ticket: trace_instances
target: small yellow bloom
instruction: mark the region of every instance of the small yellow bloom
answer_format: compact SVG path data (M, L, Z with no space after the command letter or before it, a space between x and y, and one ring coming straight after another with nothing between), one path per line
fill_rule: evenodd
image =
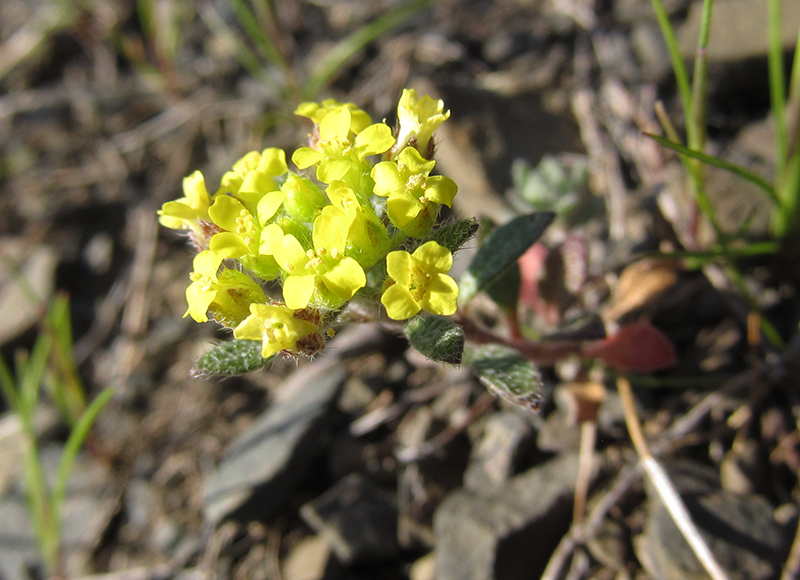
M405 89L402 94L398 106L398 127L397 141L391 152L390 158L394 158L398 153L408 146L414 146L423 156L428 157L430 144L433 133L438 126L450 117L450 111L444 111L444 104L442 100L435 100L426 94L420 99L414 89Z
M411 254L404 251L395 251L388 254L386 260L387 272L392 281L381 297L381 302L386 308L388 316L395 320L403 320L414 316L421 310L440 315L450 315L456 312L459 289L455 281L446 274L452 266L452 253L434 241L429 241L418 248Z
M354 103L342 103L333 99L326 99L320 104L312 102L302 102L295 111L297 115L308 118L319 126L328 113L336 110L342 107L346 108L350 111L351 119L350 130L355 134L359 133L368 126L372 124L372 120L368 113L360 109Z
M249 152L234 164L232 170L223 175L217 195L225 193L232 195L247 207L251 213L255 213L257 205L261 198L268 193L280 189L274 178L287 173L288 169L284 150L277 148L268 148L261 152L253 151Z
M250 304L265 301L263 289L246 274L237 270L223 268L220 273L222 257L209 250L198 253L193 262L194 271L189 275L192 282L186 290L186 296L188 307L184 316L190 316L197 322L208 322L208 314L211 313L216 321L229 328L235 327L248 316Z
M184 197L165 203L158 212L160 223L167 228L176 229L191 229L198 235L202 235L203 222L210 223L208 212L211 202L205 184L204 177L200 171L196 171L189 176L183 179L183 189Z
M433 226L438 216L441 205L451 207L457 191L457 185L449 178L442 176L428 176L436 162L432 160L425 160L414 147L406 147L394 161L384 161L377 164L372 170L371 175L375 183L373 191L376 195L387 198L387 211L390 219L397 228L409 235L416 237L425 236Z
M190 316L197 322L208 322L207 312L216 295L218 287L218 278L217 274L223 258L208 249L197 254L193 261L193 272L189 275L192 282L186 290L186 296L188 307L184 317Z
M303 169L317 164L316 174L318 179L325 183L341 180L354 169L358 172L367 156L383 153L389 149L395 141L388 126L383 123L376 123L365 128L352 138L351 134L352 115L349 109L343 106L326 113L319 126L319 139L315 148L303 147L296 150L292 156L292 160L298 168Z
M262 357L268 358L280 351L287 351L294 354L303 351L297 344L303 339L320 331L320 327L309 320L301 319L296 316L297 312L282 304L250 304L250 315L234 329L234 338L242 340L258 340L262 342Z
M295 309L301 309L307 306L315 294L330 306L337 307L349 299L366 284L366 278L363 268L351 257L345 256L345 250L347 231L347 222L344 217L322 213L314 222L312 233L313 249L305 249L294 235L288 234L284 236L280 244L273 248L273 255L282 269L288 274L283 283L283 296L288 307Z

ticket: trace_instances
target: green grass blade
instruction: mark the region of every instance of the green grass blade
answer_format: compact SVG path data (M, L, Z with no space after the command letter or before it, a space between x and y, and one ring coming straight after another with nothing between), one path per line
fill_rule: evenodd
M35 434L29 432L26 442L23 460L25 475L25 487L28 499L28 505L34 530L36 534L42 556L49 571L54 571L57 563L58 553L58 538L54 532L52 514L52 504L48 493L46 480L41 463Z
M225 22L213 4L209 3L200 7L200 16L210 32L227 45L230 46L233 53L233 57L253 78L263 81L265 78L265 73L263 65L254 53L230 28Z
M86 401L84 389L73 354L73 347L71 319L68 297L61 295L55 297L50 306L47 317L48 331L52 333L54 341L53 358L56 381L53 385L52 396L56 400L60 410L70 425L74 425L80 415L86 407Z
M780 201L773 186L766 180L748 169L707 154L692 150L680 144L675 143L655 134L645 133L645 135L651 138L664 147L671 149L682 155L696 159L714 167L722 169L740 177L752 183L762 190L776 206L780 206Z
M682 58L675 33L663 4L661 0L651 0L661 32L667 46L680 97L686 123L688 125L693 117L692 104L692 94L687 70Z
M774 254L778 253L782 247L779 242L757 242L738 248L725 247L713 248L706 250L679 250L668 252L647 252L641 255L645 257L675 259L693 259L707 262L716 259L720 259L730 260L758 256Z
M70 434L61 457L52 492L52 509L56 522L56 529L60 531L61 513L61 508L65 496L67 483L75 460L97 417L100 412L108 402L113 394L113 387L107 387L98 394L78 420Z
M232 9L239 22L255 45L259 48L263 55L272 65L284 71L288 68L287 64L282 55L272 40L264 31L253 12L249 8L244 0L229 0Z
M46 334L40 334L35 343L32 351L26 363L22 374L20 386L21 408L21 414L32 416L38 403L40 389L47 367L47 362L51 352L53 342L52 337Z
M19 404L16 384L10 369L5 360L4 357L0 356L0 387L7 404L12 411L19 413Z
M304 98L308 100L314 100L322 88L357 52L392 28L402 23L422 9L432 4L434 0L411 0L402 4L371 23L364 26L335 45L313 70L304 88Z
M783 52L781 32L780 0L769 0L768 4L769 42L768 61L771 104L771 110L775 123L776 152L775 167L776 182L779 194L784 176L784 168L787 157L787 130L785 110L785 82L783 64Z
M704 151L706 138L707 77L708 67L706 50L708 45L713 0L704 0L698 45L694 63L692 90L692 119L687 118L687 131L689 135L688 143L690 148L700 151Z

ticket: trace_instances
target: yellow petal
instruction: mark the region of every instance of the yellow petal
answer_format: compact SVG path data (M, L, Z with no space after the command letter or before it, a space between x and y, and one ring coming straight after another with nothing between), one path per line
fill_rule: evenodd
M401 250L391 252L386 256L387 274L401 286L409 287L411 283L411 272L412 264L411 255L407 252Z
M433 314L444 315L451 315L455 313L457 309L457 299L459 292L458 286L452 278L444 274L434 274L430 279L427 289L423 297L421 306L425 310Z
M366 277L363 269L353 258L347 257L342 260L333 268L321 276L322 281L329 290L338 297L343 300L349 300L358 290L366 285Z
M436 273L445 273L449 271L452 266L453 257L450 251L434 241L429 241L415 250L412 256L415 263L424 271L431 274Z
M403 320L411 317L415 315L420 311L420 307L413 298L409 290L405 287L398 284L394 284L385 291L381 298L381 302L387 310L387 314L391 319L398 320Z
M307 307L315 289L316 283L316 275L291 275L284 280L283 291L283 295L286 306L291 309L301 309Z

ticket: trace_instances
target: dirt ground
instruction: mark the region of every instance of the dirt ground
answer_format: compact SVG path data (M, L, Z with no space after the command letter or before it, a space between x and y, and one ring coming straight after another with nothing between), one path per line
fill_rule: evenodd
M542 240L535 292L519 308L531 337L573 336L575 320L590 320L607 334L627 323L647 320L674 344L678 360L669 370L631 375L645 436L670 473L729 578L796 578L800 572L800 547L796 546L800 428L797 245L784 242L771 254L702 263L663 256L672 252L714 249L715 233L699 215L677 157L642 134L661 131L655 112L657 101L681 131L683 124L668 55L648 0L448 0L408 2L395 23L322 76L319 67L349 37L405 4L390 0L259 0L29 2L2 0L0 14L0 346L6 361L34 343L43 308L21 297L11 263L23 272L44 303L59 294L69 296L78 373L90 397L111 384L115 394L100 415L75 471L64 528L65 576L128 580L165 578L342 579L705 578L636 465L612 371L596 370L590 379L606 391L596 430L585 527L570 527L582 428L575 416L576 361L572 358L542 363L546 400L537 414L490 396L469 369L429 363L388 323L356 325L342 333L340 346L314 361L280 361L238 379L194 376L196 358L229 333L182 317L193 252L186 238L157 224L160 205L181 196L181 179L199 168L212 188L237 159L250 150L304 146L310 125L291 113L304 98L349 101L390 124L403 87L442 98L452 117L437 133L437 169L460 185L452 214L502 222L534 209L556 209L560 217ZM708 150L770 178L774 162L766 56L757 18L741 16L736 0L719 1L715 14L741 26L711 36L719 48L709 64ZM226 511L209 496L236 444L305 384L322 384L337 372L343 377L313 434L299 440L280 483L256 482L247 504ZM2 442L14 429L6 412L0 448L0 543L0 579L45 577L24 512L8 506L24 497L21 464ZM708 169L708 193L722 229L743 242L769 241L769 204L755 187L720 170ZM695 1L665 1L685 54L691 55ZM47 397L41 404L41 443L57 450L68 434ZM496 306L483 295L468 315L500 336L509 330ZM533 171L544 158L556 174L537 202ZM757 312L776 330L779 343L759 332ZM255 15L256 33L239 18L243 9ZM795 40L800 19L785 2ZM267 34L279 55L272 55L257 31ZM258 466L232 467L252 474Z

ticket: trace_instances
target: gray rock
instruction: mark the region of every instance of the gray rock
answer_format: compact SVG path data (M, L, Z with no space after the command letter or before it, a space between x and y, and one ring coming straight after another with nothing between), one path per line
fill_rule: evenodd
M92 458L86 454L80 454L74 464L62 508L61 540L65 570L68 577L78 577L88 573L92 554L117 507L118 501L116 494L109 494L110 471L107 465ZM24 486L21 478L0 501L0 577L4 580L22 580L28 578L27 569L41 566L41 562L38 541L31 525L30 514ZM51 486L63 451L63 447L54 445L40 450L40 457L46 476Z
M768 47L768 19L767 0L718 0L714 2L707 55L709 61L737 61L753 57L766 56ZM699 1L694 1L684 24L679 28L677 36L681 54L686 58L694 58L700 29L703 3ZM795 0L782 0L781 5L781 38L785 49L792 49L797 39L797 32L800 27L800 3Z
M570 454L561 456L512 478L490 496L480 495L465 489L458 490L447 497L434 516L434 528L437 536L436 555L436 580L510 580L535 578L541 575L551 553L570 524L570 511L578 467L578 455Z
M282 580L322 580L331 576L329 568L336 567L330 540L318 535L305 538L292 547L282 564Z
M652 82L659 82L666 78L671 73L672 69L670 64L669 55L666 43L657 24L649 22L639 22L632 27L631 34L631 42L632 48L641 66L641 71L645 79Z
M314 530L329 540L338 559L348 565L379 561L393 557L398 553L397 525L397 508L395 496L375 486L361 475L356 473L345 478L321 496L301 508L300 515Z
M288 394L286 399L276 402L244 433L233 442L227 450L217 470L206 483L204 513L206 519L215 524L227 517L250 519L270 517L280 510L295 485L304 475L323 448L335 401L347 375L336 357L328 357L302 368L289 378L282 390Z
M8 261L0 259L0 345L5 343L32 327L41 318L41 304L47 304L53 292L55 270L58 263L58 256L54 250L45 246L31 248L28 243L20 239L3 238L0 242L0 255L7 257ZM28 295L29 289L35 293L35 297Z
M760 495L744 495L718 490L708 491L709 482L702 478L694 483L690 482L690 472L685 469L677 476L670 472L694 521L717 560L732 580L758 580L778 577L781 563L785 561L789 548L790 530L775 520L772 506ZM646 522L643 533L635 539L634 544L637 556L648 574L656 580L705 580L708 576L661 501L649 488Z
M644 0L614 0L613 8L615 19L619 22L625 24L630 24L642 20L647 20L655 22L655 13L651 2ZM663 0L665 10L669 16L673 16L678 12L684 10L691 0Z
M524 443L532 433L531 425L515 411L503 411L490 416L487 420L482 437L472 451L467 469L464 475L464 488L477 493L491 494L513 474L515 462Z

